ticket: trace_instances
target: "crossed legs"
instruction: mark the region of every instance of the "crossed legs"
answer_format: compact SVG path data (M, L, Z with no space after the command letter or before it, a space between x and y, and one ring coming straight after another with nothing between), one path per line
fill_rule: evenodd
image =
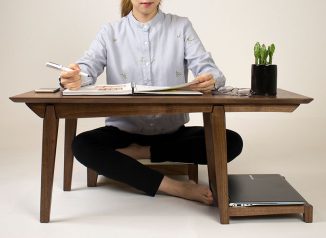
M165 161L182 162L198 164L207 164L204 131L202 127L182 127L176 132L171 134L150 136L127 133L114 127L103 127L94 130L82 133L76 137L72 145L73 152L76 158L87 167L92 169L100 174L115 180L128 184L133 187L142 191L151 196L155 196L156 192L162 192L166 194L187 199L201 202L205 204L211 204L213 201L212 193L207 186L199 185L191 181L181 181L175 180L149 168L138 161L138 159L146 159L150 158L152 162L160 162ZM229 161L239 155L242 149L242 139L237 133L227 130L228 154Z

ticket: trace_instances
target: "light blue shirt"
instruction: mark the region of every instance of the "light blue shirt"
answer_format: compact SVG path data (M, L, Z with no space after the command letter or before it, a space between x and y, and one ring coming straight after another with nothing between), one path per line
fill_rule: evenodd
M82 78L82 86L91 84L95 84L97 77L106 69L107 84L115 84L135 82L136 84L162 86L171 86L181 84L187 82L188 78L188 70L192 70L194 77L204 73L211 73L214 77L216 81L216 88L224 86L225 82L225 77L215 64L210 54L205 49L198 36L192 26L191 22L187 18L164 13L160 11L150 22L144 23L138 22L131 13L119 21L109 24L104 25L98 33L95 40L91 44L89 49L82 58L77 61L82 71L87 73L92 77L88 78ZM188 114L166 114L162 115L137 116L127 117L110 117L106 118L106 125L116 126L122 130L133 133L149 135L170 133L175 131L181 126L188 122L189 118Z

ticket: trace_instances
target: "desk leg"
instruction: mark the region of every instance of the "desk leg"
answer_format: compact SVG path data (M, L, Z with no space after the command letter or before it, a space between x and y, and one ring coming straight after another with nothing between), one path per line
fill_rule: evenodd
M207 154L209 179L211 188L214 195L215 200L217 199L220 215L220 220L221 224L229 224L228 201L228 186L227 163L227 152L226 135L225 114L225 110L223 106L214 106L212 113L204 113L204 117L205 137Z
M64 182L63 180L64 186L64 191L71 191L72 174L73 170L73 155L72 151L71 146L73 140L76 135L77 121L77 119L66 119L65 122L65 134L64 155Z
M45 116L43 122L43 130L42 153L41 190L40 215L40 222L45 223L49 222L50 218L51 203L53 183L53 179L55 162L56 148L58 129L59 120L56 116L55 111L55 107L52 105L47 105L45 111Z

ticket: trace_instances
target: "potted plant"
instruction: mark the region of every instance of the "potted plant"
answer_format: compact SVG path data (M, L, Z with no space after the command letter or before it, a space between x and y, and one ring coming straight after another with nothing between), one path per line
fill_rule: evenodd
M252 65L251 72L251 94L256 95L275 96L277 92L277 65L272 64L273 62L273 55L275 51L275 45L273 44L267 47L263 43L261 46L259 42L257 42L254 47L255 64Z

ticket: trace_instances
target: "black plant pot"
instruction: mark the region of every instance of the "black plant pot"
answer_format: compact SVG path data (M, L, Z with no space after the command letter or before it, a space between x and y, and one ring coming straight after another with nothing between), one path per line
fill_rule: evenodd
M252 65L251 72L251 93L254 95L275 96L277 93L277 65Z

